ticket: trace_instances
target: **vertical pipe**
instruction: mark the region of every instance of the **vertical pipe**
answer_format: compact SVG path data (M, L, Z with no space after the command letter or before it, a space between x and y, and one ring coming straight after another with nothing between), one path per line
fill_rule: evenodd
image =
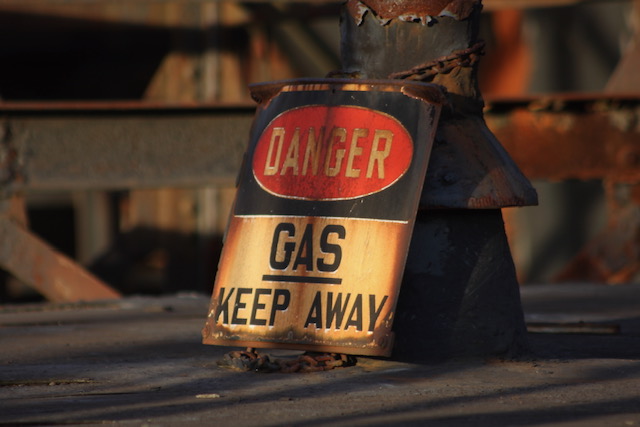
M464 52L478 52L477 38L481 5L479 0L427 0L421 1L349 0L341 16L343 73L362 78L408 78L437 83L446 87L449 93L449 107L441 117L410 249L394 323L396 338L394 356L400 359L413 361L447 359L455 357L486 357L518 354L526 349L526 332L515 271L506 237L500 208L505 206L536 204L535 192L487 128L482 117L482 102L476 79L476 61L465 57ZM421 64L433 67L426 77L410 71ZM454 68L442 71L445 65L454 63Z

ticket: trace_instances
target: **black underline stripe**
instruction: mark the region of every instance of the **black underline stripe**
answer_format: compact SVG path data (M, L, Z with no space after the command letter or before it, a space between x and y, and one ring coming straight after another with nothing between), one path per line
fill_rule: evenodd
M303 283L328 284L338 285L342 283L342 279L340 278L319 277L305 276L279 275L262 275L262 281L286 282Z

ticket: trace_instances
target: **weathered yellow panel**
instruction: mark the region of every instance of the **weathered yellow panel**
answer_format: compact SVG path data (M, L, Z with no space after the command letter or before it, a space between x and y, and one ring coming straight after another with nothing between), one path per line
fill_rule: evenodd
M206 342L239 345L235 340L261 343L296 344L307 348L344 346L357 349L360 354L385 352L392 343L390 338L396 284L401 278L408 236L406 223L339 218L242 216L232 218L222 258L229 261L221 263L205 335ZM286 267L276 270L272 264ZM334 271L319 271L318 264L325 270Z

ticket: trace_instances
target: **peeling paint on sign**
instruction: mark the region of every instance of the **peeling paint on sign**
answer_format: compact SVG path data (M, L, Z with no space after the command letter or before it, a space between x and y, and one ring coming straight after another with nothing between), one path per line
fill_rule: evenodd
M441 95L435 86L414 82L324 79L267 84L253 88L255 97L262 100L255 118L245 164L240 176L237 195L230 221L212 297L209 315L203 330L203 343L210 344L259 347L277 347L368 355L389 356L393 345L392 322L421 187L423 183L440 108Z

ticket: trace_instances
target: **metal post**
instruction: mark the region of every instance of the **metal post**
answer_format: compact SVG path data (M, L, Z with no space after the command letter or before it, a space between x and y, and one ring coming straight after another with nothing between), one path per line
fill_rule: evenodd
M443 110L430 161L401 290L394 327L396 334L395 357L407 360L430 360L457 357L484 357L516 354L526 349L526 333L515 270L506 238L500 207L537 204L535 191L486 126L482 114L483 102L477 85L476 72L483 45L477 38L481 0L425 1L349 0L343 9L341 50L344 74L360 78L396 78L418 80L441 84L448 89L449 106Z

